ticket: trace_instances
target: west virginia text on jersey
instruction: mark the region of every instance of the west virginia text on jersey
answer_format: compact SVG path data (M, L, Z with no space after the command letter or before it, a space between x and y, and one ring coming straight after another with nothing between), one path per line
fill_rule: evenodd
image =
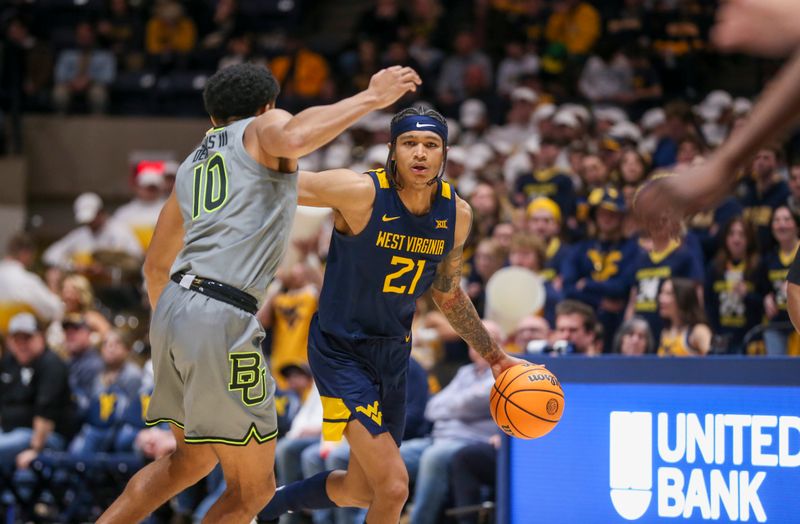
M321 330L334 335L351 338L368 338L372 337L405 339L409 332L415 308L415 300L430 287L438 264L453 247L454 227L446 227L455 223L456 202L454 193L448 183L440 181L430 210L426 215L417 216L408 212L384 170L368 171L377 189L371 217L365 229L357 235L349 236L334 231L320 300L319 319Z

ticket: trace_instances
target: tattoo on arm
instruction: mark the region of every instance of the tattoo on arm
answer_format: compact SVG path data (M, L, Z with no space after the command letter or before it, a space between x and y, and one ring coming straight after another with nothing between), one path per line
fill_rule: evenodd
M473 304L460 286L463 246L453 249L439 265L433 284L434 298L439 308L459 335L485 359L491 363L502 354L502 351L486 330Z

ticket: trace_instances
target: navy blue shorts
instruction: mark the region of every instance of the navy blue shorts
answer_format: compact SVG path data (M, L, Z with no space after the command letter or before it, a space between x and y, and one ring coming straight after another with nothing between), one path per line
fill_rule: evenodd
M321 331L316 313L310 323L308 345L308 359L323 404L323 439L328 440L341 440L346 424L356 418L371 434L377 435L388 431L399 446L404 430L406 406L406 382L411 345L410 341L387 339L350 340Z

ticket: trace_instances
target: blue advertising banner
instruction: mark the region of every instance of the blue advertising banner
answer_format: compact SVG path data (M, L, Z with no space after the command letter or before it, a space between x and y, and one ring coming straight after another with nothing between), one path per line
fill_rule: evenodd
M596 374L592 383L570 382L568 371L557 371L565 392L565 413L559 425L544 438L529 441L507 438L507 453L501 489L501 522L516 524L543 522L593 524L636 523L769 522L784 524L800 523L800 386L793 385L648 383L639 378L636 383L599 382ZM754 382L769 382L769 376L764 376Z

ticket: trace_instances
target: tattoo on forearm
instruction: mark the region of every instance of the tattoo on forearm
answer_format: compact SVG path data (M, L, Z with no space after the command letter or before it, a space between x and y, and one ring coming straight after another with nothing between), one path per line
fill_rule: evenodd
M501 352L500 348L487 332L473 304L460 287L463 246L453 249L439 265L433 284L433 290L446 295L437 305L451 325L466 342L490 362Z
M484 358L491 363L500 353L500 348L484 327L474 306L466 294L459 288L453 292L443 301L438 306L449 322L462 338Z

